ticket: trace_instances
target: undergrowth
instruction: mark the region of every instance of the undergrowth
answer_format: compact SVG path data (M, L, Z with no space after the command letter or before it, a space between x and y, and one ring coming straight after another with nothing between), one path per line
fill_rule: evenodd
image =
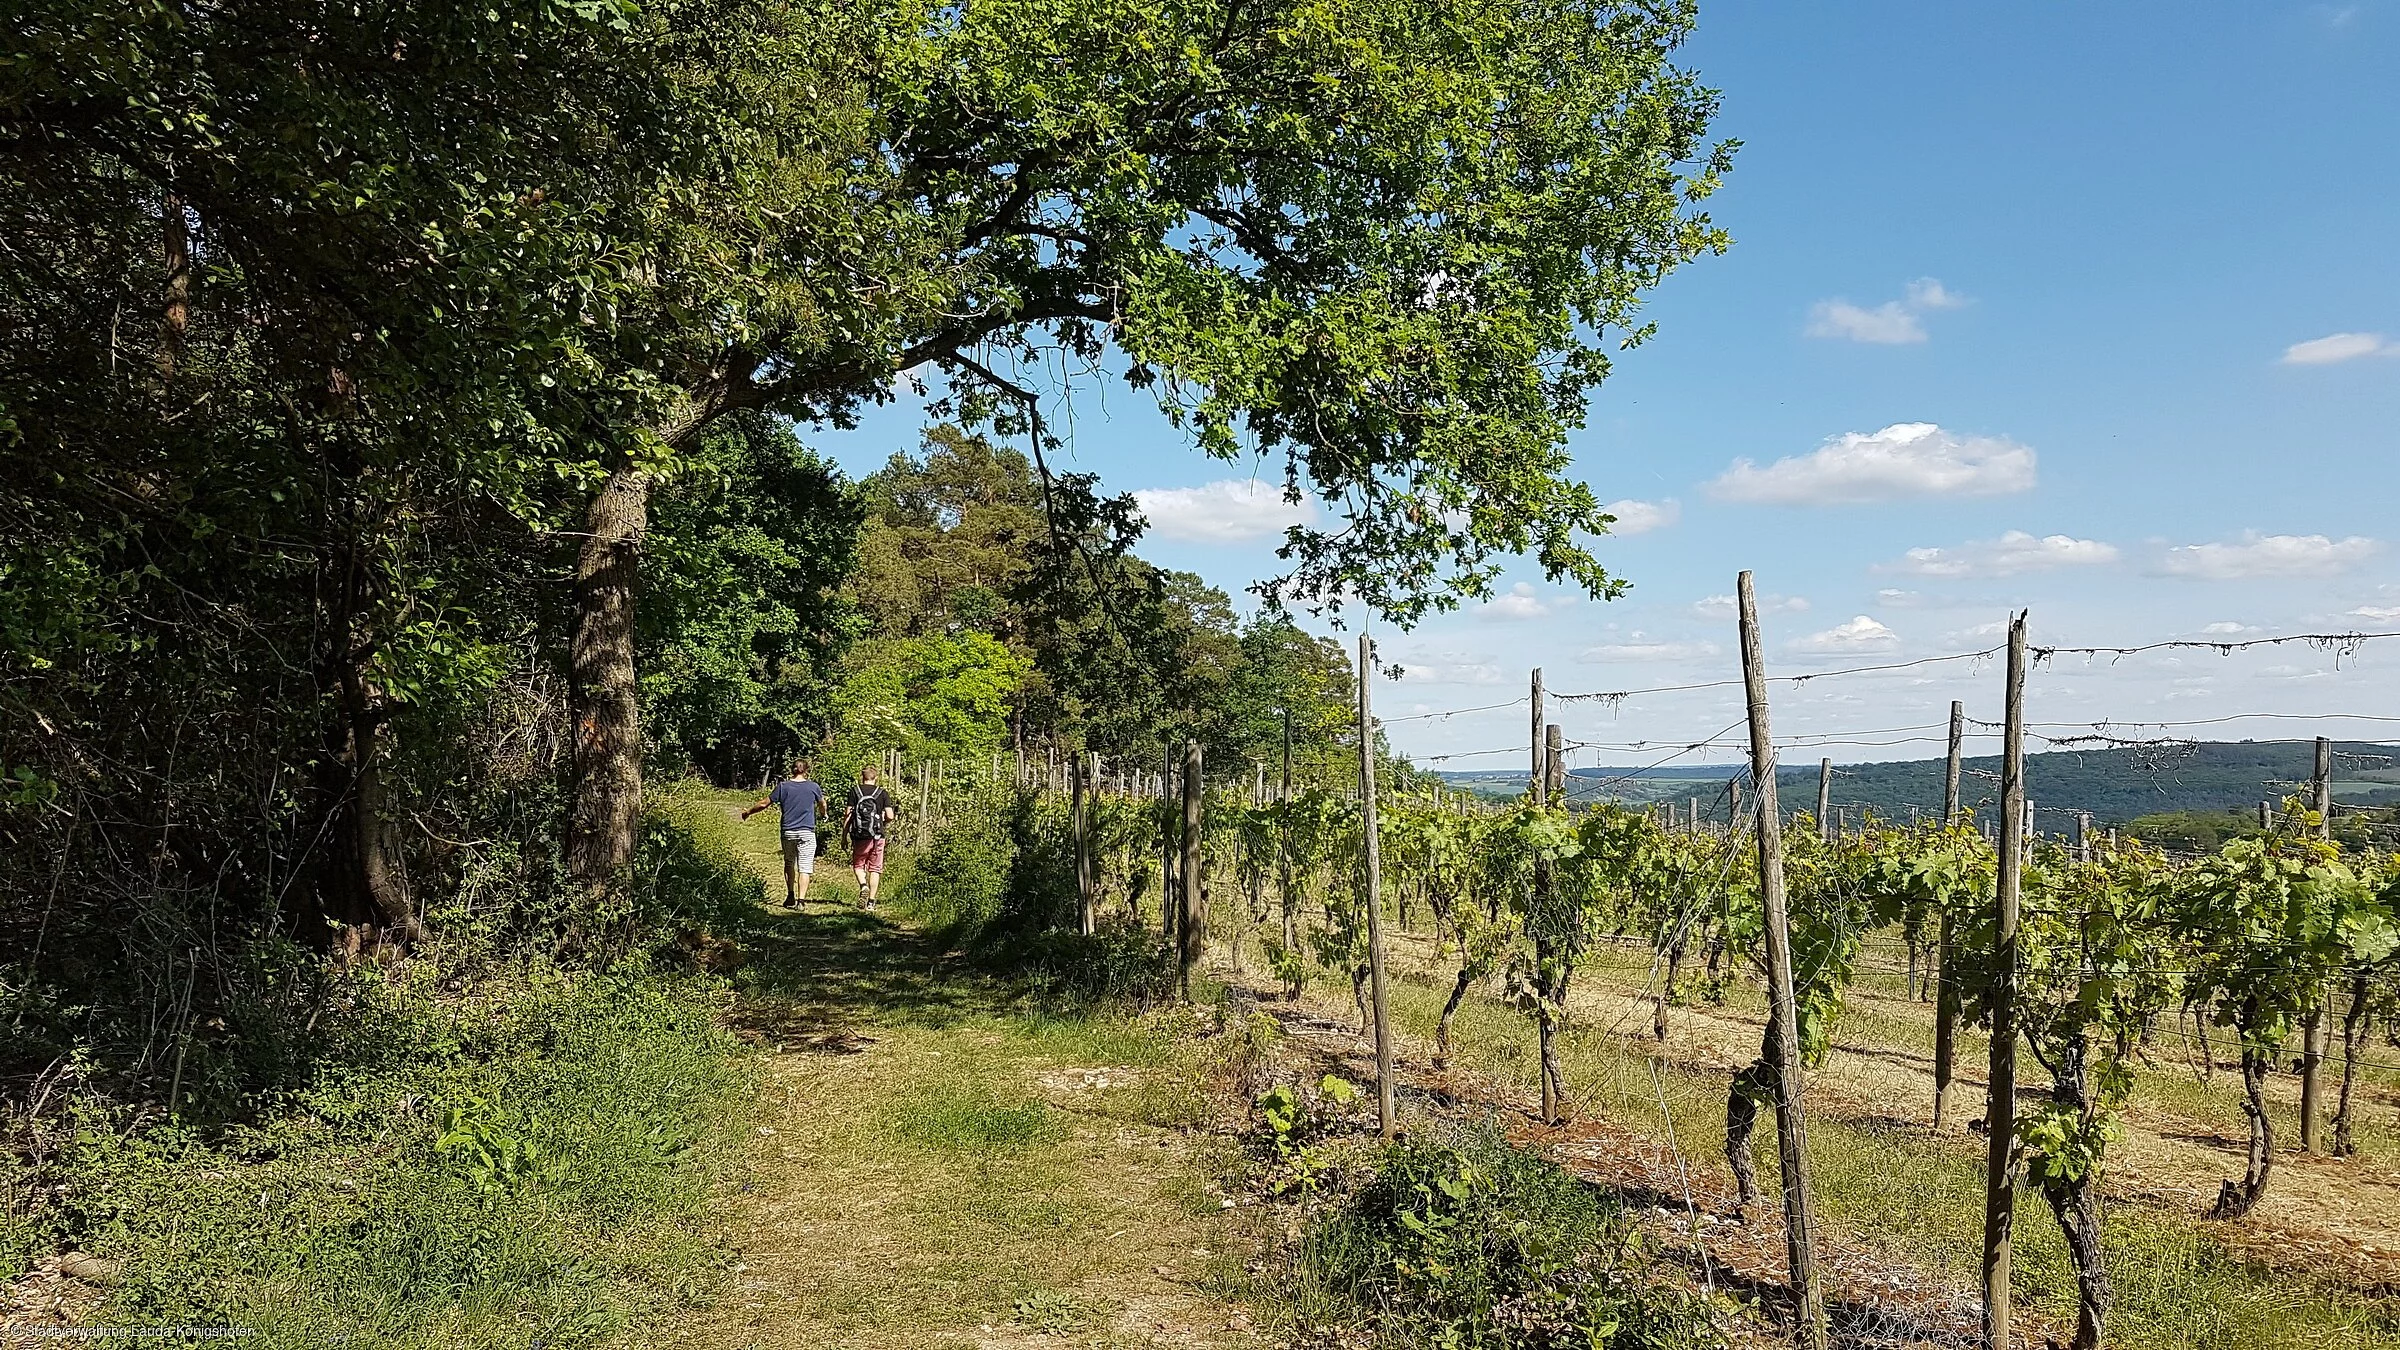
M596 1344L633 1325L712 1297L721 1265L705 1226L706 1205L750 1106L750 1069L718 1024L724 982L685 965L679 934L734 923L758 882L700 814L678 811L670 797L645 825L631 925L619 957L603 970L524 953L462 906L413 954L345 966L317 956L305 1018L275 1029L275 1072L245 1074L244 1027L211 1028L194 1051L181 1111L68 1073L50 1108L14 1121L19 1143L0 1164L0 1187L12 1195L0 1233L0 1279L20 1274L54 1252L95 1254L106 1274L74 1293L65 1314L88 1327L238 1327L249 1345L507 1346Z
M1698 1299L1651 1274L1641 1238L1609 1198L1536 1153L1511 1143L1491 1121L1440 1122L1385 1146L1342 1140L1325 1127L1326 1117L1356 1100L1348 1084L1329 1076L1312 1106L1305 1095L1281 1087L1260 1100L1269 1162L1267 1188L1299 1207L1286 1262L1270 1261L1264 1292L1302 1341L1347 1344L1360 1332L1387 1350L1697 1350L1725 1344L1709 1311Z

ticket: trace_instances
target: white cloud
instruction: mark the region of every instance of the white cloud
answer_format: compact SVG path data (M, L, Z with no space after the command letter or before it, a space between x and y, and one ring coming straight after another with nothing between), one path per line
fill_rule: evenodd
M2204 625L2199 631L2205 636L2232 636L2259 632L2263 630L2256 626L2247 625L2234 621L2216 621Z
M1172 540L1219 544L1244 542L1281 534L1290 525L1306 523L1315 517L1311 502L1285 502L1281 488L1253 479L1221 480L1197 487L1138 490L1134 495L1155 537Z
M1576 601L1574 594L1562 594L1546 598L1539 595L1532 584L1520 582L1504 593L1479 606L1476 614L1499 619L1529 619L1545 617Z
M1732 618L1738 613L1738 598L1731 594L1719 594L1705 597L1691 605L1692 612L1702 617L1714 619ZM1756 603L1760 614L1807 612L1812 606L1805 597L1770 595L1756 597Z
M1895 345L1925 342L1928 336L1916 313L1897 301L1887 302L1872 309L1865 309L1841 298L1818 302L1811 310L1806 335L1812 337L1842 339L1865 343Z
M1607 504L1602 510L1616 519L1609 529L1610 534L1624 536L1639 535L1674 525L1680 520L1680 506L1677 500L1670 498L1659 502L1625 499Z
M1886 588L1876 592L1876 603L1882 607L1898 609L1925 608L1940 603L1922 592L1903 589Z
M1944 638L1946 644L1980 641L2001 637L2007 632L2007 623L1996 620L1949 632Z
M1946 288L1938 279L1927 277L1908 282L1903 298L1867 308L1838 297L1818 302L1811 309L1806 336L1887 345L1902 345L1926 342L1928 335L1921 320L1924 313L1961 307L1967 300Z
M2158 569L2167 574L2206 580L2329 577L2354 569L2381 550L2380 542L2359 535L2336 540L2324 535L2263 535L2250 530L2237 542L2177 546L2166 551Z
M2386 622L2400 618L2400 606L2376 606L2370 605L2356 608L2347 612L2349 616L2380 622Z
M1792 644L1795 650L1816 653L1839 653L1888 649L1897 645L1901 639L1894 631L1869 616L1859 615L1839 625L1798 640Z
M2371 356L2400 356L2400 343L2394 343L2378 333L2342 332L2289 345L2279 360L2282 365L2328 365Z
M1477 660L1457 653L1433 652L1397 661L1402 682L1414 685L1431 685L1496 686L1515 678L1495 663Z
M1971 542L1952 548L1922 547L1910 549L1899 562L1885 565L1883 570L1933 577L1999 577L2069 566L2103 565L2117 560L2121 552L2112 544L2059 534L2037 537L2025 532L2011 530L1992 540Z
M1906 303L1919 310L1941 310L1959 308L1969 303L1966 298L1946 289L1937 278L1923 277L1912 281L1906 289Z
M1627 642L1597 645L1579 653L1579 660L1596 663L1617 662L1655 662L1706 658L1718 655L1721 650L1717 644L1704 641L1675 641L1652 639L1637 631Z
M1853 504L1922 497L1978 497L2024 492L2036 485L2035 451L2006 437L1960 436L1931 423L1896 423L1871 433L1845 433L1810 454L1783 458L1762 468L1749 459L1739 459L1707 487L1714 496L1733 501L1791 505Z

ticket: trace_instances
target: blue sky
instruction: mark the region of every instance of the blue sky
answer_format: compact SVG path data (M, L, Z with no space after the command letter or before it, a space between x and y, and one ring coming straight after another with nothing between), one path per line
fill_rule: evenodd
M1607 500L1635 501L1600 554L1633 588L1610 604L1563 596L1528 568L1506 579L1500 601L1377 638L1409 676L1378 691L1388 718L1515 698L1537 664L1553 689L1597 692L1737 677L1731 611L1714 603L1746 566L1779 604L1766 618L1769 667L1785 674L1987 648L2010 607L2030 607L2036 643L2076 645L2400 628L2400 61L2400 3L1800 4L1707 2L1684 60L1725 93L1719 132L1745 144L1711 211L1737 242L1674 277L1650 299L1655 340L1621 358L1573 443L1578 472ZM2055 662L2033 675L2028 702L2037 723L2190 721L2255 713L2400 715L2397 640L2343 659L2304 646ZM1281 505L1245 499L1239 472L1194 453L1130 390L1078 394L1073 465L1148 496L1151 557L1236 591L1273 569ZM2001 674L1991 663L1958 662L1777 688L1776 729L1842 760L1918 756L1953 697L1997 719ZM1715 689L1559 708L1581 763L1645 763L1736 720L1735 691ZM1393 723L1396 744L1454 768L1503 766L1524 734L1521 708ZM856 432L812 438L857 472L914 443L919 407L883 408ZM2211 738L2400 735L2396 723L2244 720L2193 728Z

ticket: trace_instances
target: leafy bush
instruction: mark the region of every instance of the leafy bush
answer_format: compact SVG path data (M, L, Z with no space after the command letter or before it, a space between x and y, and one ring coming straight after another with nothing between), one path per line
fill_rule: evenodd
M1025 939L1013 949L1014 964L1048 992L1084 1002L1111 1002L1147 1006L1169 997L1175 989L1177 969L1173 951L1160 934L1123 915L1103 917L1092 935L1066 930L1046 930Z
M1016 842L1005 825L1005 790L983 786L945 804L946 818L904 876L895 877L891 895L901 912L923 927L954 940L974 940L1001 918L1009 895L1011 874L1016 861Z
M1686 1295L1643 1283L1634 1273L1639 1242L1608 1200L1546 1159L1510 1144L1491 1124L1478 1124L1391 1144L1378 1157L1370 1180L1319 1214L1303 1236L1301 1258L1314 1278L1363 1309L1383 1343L1457 1350L1684 1350L1723 1343L1703 1311Z
M37 1253L75 1247L123 1262L122 1276L90 1320L119 1326L240 1325L256 1329L253 1346L321 1345L329 1333L382 1346L591 1345L634 1319L705 1295L718 1262L701 1229L716 1163L749 1094L730 1042L714 1022L718 985L635 974L604 975L534 964L472 978L423 958L390 970L367 966L336 976L325 1019L355 1029L306 1081L255 1108L247 1124L144 1123L132 1109L91 1093L78 1098L35 1174L20 1179L59 1197L0 1251L0 1268L17 1269Z

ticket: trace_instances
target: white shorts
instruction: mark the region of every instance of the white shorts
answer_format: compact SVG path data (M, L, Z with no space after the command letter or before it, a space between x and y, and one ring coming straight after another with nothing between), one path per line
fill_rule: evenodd
M783 834L782 839L782 849L784 860L800 874L812 874L816 848L815 830L804 829L799 831Z

